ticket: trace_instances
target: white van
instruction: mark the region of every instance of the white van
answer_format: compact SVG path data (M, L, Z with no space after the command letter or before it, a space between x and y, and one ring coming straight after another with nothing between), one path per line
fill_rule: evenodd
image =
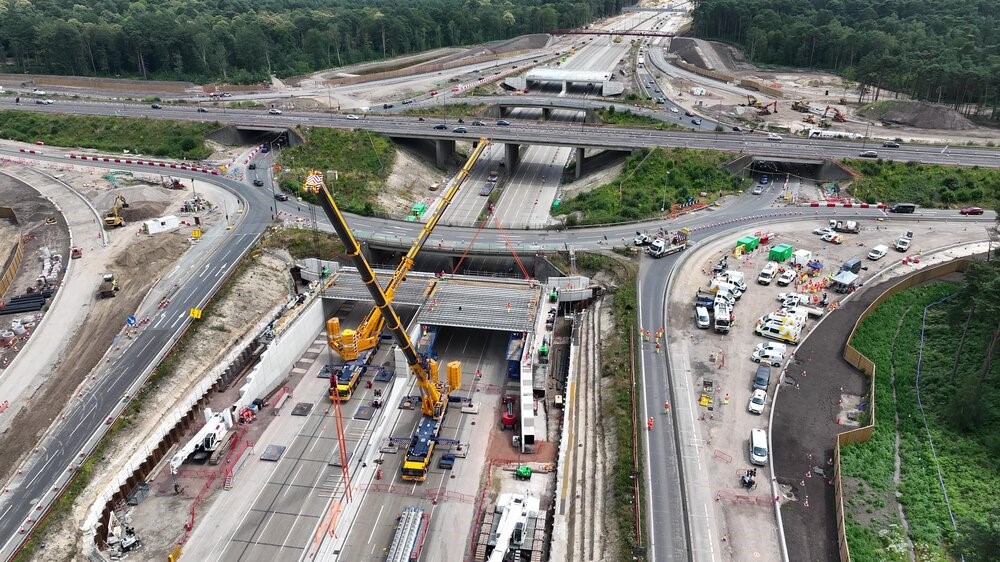
M777 263L772 261L767 263L759 275L757 280L758 284L769 285L774 278L777 271L778 265Z
M768 460L767 437L766 430L759 428L755 428L751 430L749 445L750 462L755 465L762 466L766 464Z
M701 306L695 308L695 316L696 324L697 328L702 329L709 329L711 322L708 310L706 307L699 307Z
M884 257L889 249L887 245L879 245L872 248L872 250L868 253L867 257L871 260L876 261Z

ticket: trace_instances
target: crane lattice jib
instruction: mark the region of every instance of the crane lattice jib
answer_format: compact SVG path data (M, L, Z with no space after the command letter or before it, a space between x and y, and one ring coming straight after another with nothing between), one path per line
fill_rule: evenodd
M387 300L391 302L396 291L413 265L417 254L426 242L461 186L469 175L472 168L490 143L488 139L482 138L452 182L450 186L444 193L442 202L424 226L407 253L403 258L384 290ZM374 346L374 341L382 329L383 319L379 310L376 306L366 316L358 326L356 333L358 343L365 341L365 344L359 345L359 350ZM313 190L307 177L306 189ZM323 184L321 175L317 184Z
M318 197L323 209L346 249L347 254L351 257L374 301L377 308L386 321L387 326L417 379L425 400L424 408L427 409L427 403L436 404L442 399L436 387L430 381L429 374L433 366L430 361L422 358L417 354L397 315L377 280L374 272L363 255L360 247L335 203L327 187L320 181L318 189Z

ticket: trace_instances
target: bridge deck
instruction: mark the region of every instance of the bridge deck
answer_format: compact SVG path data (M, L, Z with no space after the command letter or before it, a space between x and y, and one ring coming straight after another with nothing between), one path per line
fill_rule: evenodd
M417 316L421 324L516 332L531 331L538 311L540 289L523 282L489 282L481 280L450 278L438 284L432 297L423 304Z

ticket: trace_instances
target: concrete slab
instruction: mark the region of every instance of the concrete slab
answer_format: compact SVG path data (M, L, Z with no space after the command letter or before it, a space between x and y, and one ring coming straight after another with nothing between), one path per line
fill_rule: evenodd
M313 403L300 402L295 405L292 411L291 415L296 416L307 416L311 411L314 405Z
M286 449L286 447L277 445L268 445L260 456L260 460L276 462L280 460Z

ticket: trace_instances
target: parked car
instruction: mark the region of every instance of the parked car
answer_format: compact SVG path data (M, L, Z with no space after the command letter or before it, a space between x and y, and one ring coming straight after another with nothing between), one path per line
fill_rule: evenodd
M702 329L709 329L711 322L708 310L706 307L699 306L695 308L695 316L696 324L697 328Z
M883 142L882 146L886 148L900 148L900 144L898 142L892 141L887 141Z
M437 91L431 91L430 94L432 96L437 96L439 92Z
M276 108L272 108L268 110L268 113L272 115L281 115L282 111Z
M692 123L699 126L702 124L702 120L699 118L695 118L691 120Z
M821 238L822 241L828 242L836 244L841 244L843 241L843 236L835 232L830 232L823 235Z
M860 152L858 156L860 157L867 158L878 158L878 154L877 151L873 150L866 150L861 152Z
M732 129L733 132L742 132L742 128L738 126L733 126Z
M755 390L750 399L748 405L748 412L759 415L763 413L765 406L767 394L764 390Z
M968 207L960 210L960 215L980 215L984 214L984 209L979 207Z
M782 287L787 286L792 283L795 279L796 275L796 271L792 269L788 269L780 275L776 281L777 285Z
M775 367L780 367L784 359L783 354L779 353L775 350L771 349L764 349L762 350L755 350L751 356L751 360L757 363L761 363Z
M751 430L751 434L749 442L750 463L761 466L766 465L768 460L767 439L767 435L764 429L756 428Z
M827 227L819 227L821 228L814 229L811 233L818 235L823 235L830 234L834 232L831 228Z

